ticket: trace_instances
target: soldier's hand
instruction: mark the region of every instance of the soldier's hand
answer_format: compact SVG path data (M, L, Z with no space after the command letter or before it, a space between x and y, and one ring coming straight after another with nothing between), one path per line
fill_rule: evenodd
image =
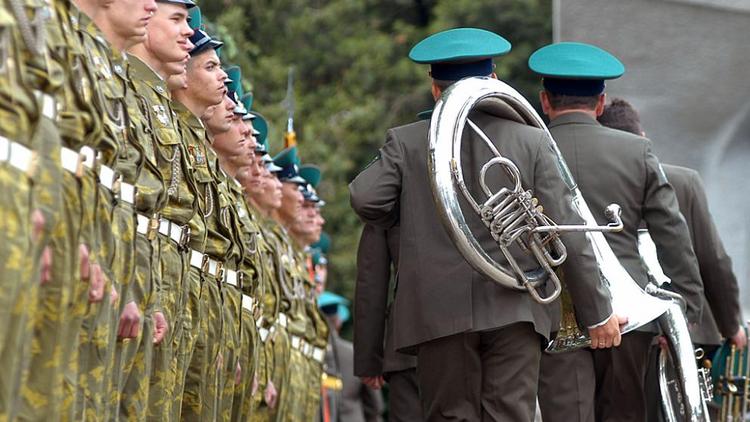
M235 380L234 378L235 385L237 385L241 384L242 380L242 368L240 362L238 361L236 365L235 374Z
M366 385L372 389L377 390L378 390L384 386L385 382L384 377L382 376L376 376L374 377L361 377L361 381Z
M112 286L110 292L110 305L115 306L118 302L119 298L119 294L117 290L114 286Z
M132 301L126 304L120 317L118 332L118 338L122 339L125 338L137 338L139 331L141 318L141 314L136 303Z
M82 281L88 282L91 276L91 266L89 258L89 252L88 247L84 244L79 244L79 263L80 277Z
M96 264L92 264L90 267L91 271L91 275L89 283L89 290L88 294L90 303L97 303L103 301L104 295L105 277L100 265Z
M159 311L155 311L153 315L154 326L153 343L156 345L160 344L165 337L168 331L168 323L163 313Z
M591 349L600 349L620 346L621 341L620 326L627 323L627 318L614 315L613 314L605 324L597 327L588 329L589 335L591 339Z
M40 260L40 284L44 285L51 280L51 271L53 255L51 246L46 246L43 251Z
M735 335L734 334L731 338L732 343L736 345L737 347L741 349L746 347L747 345L747 336L745 330L743 326L740 326L738 330Z
M35 243L39 239L44 229L45 219L44 215L40 209L36 209L31 213L32 231L32 239Z
M278 394L273 382L269 380L264 393L264 400L267 405L270 409L274 409L276 405Z

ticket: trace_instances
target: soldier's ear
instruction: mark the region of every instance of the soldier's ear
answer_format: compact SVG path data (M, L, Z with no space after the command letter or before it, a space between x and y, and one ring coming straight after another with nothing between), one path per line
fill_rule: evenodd
M599 96L595 110L596 116L601 116L602 112L603 113L606 102L606 93L603 93L599 95Z
M552 107L551 106L551 102L550 104L548 93L544 90L543 90L539 92L539 96L541 107L542 105L542 110L545 115L549 115Z
M432 81L431 90L432 94L435 101L437 101L440 97L442 93L442 89L438 86L436 82L434 80Z

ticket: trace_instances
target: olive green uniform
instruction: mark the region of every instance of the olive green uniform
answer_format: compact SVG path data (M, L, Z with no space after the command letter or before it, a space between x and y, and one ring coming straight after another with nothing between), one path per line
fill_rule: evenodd
M158 143L156 129L160 128L162 116L156 115L153 107L154 91L144 85L143 79L147 74L144 70L144 64L136 57L129 56L128 61L129 86L126 94L131 131L128 144L142 156L138 168L123 172L124 179L136 180L135 208L136 212L135 267L134 280L126 294L126 302L135 301L142 316L137 338L118 341L116 370L120 371L112 402L122 420L142 421L146 419L153 346L153 313L160 301L153 286L158 282L158 249L156 239L158 213L165 205L167 192L158 164L155 151Z
M258 219L261 232L258 238L258 246L262 261L264 271L261 275L257 289L257 297L260 316L256 316L256 325L260 342L256 369L257 390L252 397L251 420L255 422L262 422L275 420L279 410L278 398L274 407L270 407L266 399L269 391L273 390L279 392L283 385L287 370L286 356L288 355L290 346L286 329L281 323L279 318L282 296L281 286L279 282L279 269L280 257L274 237L273 230L277 223L269 219Z
M95 72L95 82L94 89L96 102L104 118L104 135L99 147L97 165L99 180L97 204L97 228L96 233L99 249L97 257L107 280L103 302L90 306L84 322L81 339L80 375L77 398L79 415L87 420L109 420L114 383L119 378L115 370L115 342L120 313L128 297L127 290L134 273L135 253L134 175L139 158L137 149L128 145L127 137L131 131L126 94L127 79L125 57L123 53L115 51L106 41L101 32L91 20L82 13L78 16L84 48ZM120 296L119 302L112 304L109 297L113 288Z
M35 208L34 199L38 192L32 190L33 183L44 182L45 173L34 171L35 164L55 165L49 162L50 148L53 152L56 147L42 142L50 123L43 115L42 102L38 100L39 80L30 73L37 62L42 70L46 68L44 45L39 43L40 38L28 40L21 37L22 27L31 26L32 18L42 11L43 4L15 1L12 8L10 2L3 2L0 11L0 20L3 30L0 48L4 57L0 70L0 108L1 112L0 137L0 192L4 199L1 225L2 241L0 252L3 296L0 313L0 367L4 373L0 384L0 419L14 419L16 411L17 399L24 370L28 363L28 350L37 300L38 274L35 268L43 243L32 241L30 213ZM31 36L44 36L43 19L37 32L32 32ZM50 234L48 226L42 239ZM39 203L46 207L50 203Z

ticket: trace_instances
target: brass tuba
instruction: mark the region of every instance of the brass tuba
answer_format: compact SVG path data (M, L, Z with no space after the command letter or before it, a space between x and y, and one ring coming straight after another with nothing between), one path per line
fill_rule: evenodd
M556 144L541 118L523 96L507 84L493 78L475 77L461 80L444 91L433 112L429 133L428 163L433 197L443 225L457 248L475 270L504 287L528 292L539 303L550 303L562 293L562 286L553 269L565 260L565 250L558 236L562 232L583 231L593 247L602 281L609 287L614 313L629 318L621 332L626 333L667 314L678 341L680 363L685 359L685 335L687 326L678 305L675 311L673 302L657 298L644 292L622 266L601 232L622 230L622 223L619 218L619 207L612 205L604 212L611 223L605 226L598 226L579 190ZM468 116L474 108L481 109L499 117L535 127L545 131L551 148L556 154L559 173L571 193L573 207L587 223L581 226L557 225L545 216L530 191L521 186L517 165L500 153L501 143L494 143ZM467 188L462 174L461 155L462 133L467 125L483 140L494 156L480 169L480 183L486 198L478 201ZM492 259L481 247L465 220L459 200L459 192L481 218L508 262L510 269ZM551 352L561 352L590 345L590 339L574 323L564 326L557 338L546 349ZM700 398L694 397L693 390L699 394L698 381L687 375L684 382L691 421L707 420ZM487 170L494 165L500 165L514 183L493 193L484 181ZM514 243L537 259L540 268L530 271L523 271L507 249ZM553 284L553 294L542 296L539 290L547 279ZM695 365L692 356L683 366ZM563 314L572 316L572 309Z

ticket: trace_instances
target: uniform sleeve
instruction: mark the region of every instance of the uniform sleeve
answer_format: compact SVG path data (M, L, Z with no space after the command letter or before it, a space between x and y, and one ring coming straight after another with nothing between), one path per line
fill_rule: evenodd
M389 252L385 230L369 225L365 225L360 240L357 256L357 275L355 291L354 330L354 374L361 377L366 376L380 376L383 372L384 342L389 282L390 278L391 258Z
M732 270L732 262L725 250L708 208L708 200L700 177L694 174L690 184L693 194L693 201L691 210L693 225L693 244L700 269L700 273L704 284L705 297L721 333L725 337L731 337L737 332L741 319L741 314L739 302L739 289L736 277Z
M668 182L659 162L655 155L650 151L650 143L644 147L644 155L646 174L646 191L643 201L642 216L655 243L659 261L666 275L670 278L673 289L683 297L687 304L687 314L688 322L693 323L700 321L703 301L703 285L687 225L679 210L677 198L672 187Z
M601 323L612 315L612 310L609 288L600 280L598 267L591 245L583 232L571 232L560 235L567 250L567 259L561 266L564 283L570 294L575 307L578 320L585 326L590 327ZM558 224L583 224L584 220L573 207L572 194L564 182L558 169L557 158L542 135L536 161L534 176L534 194L543 206L545 214Z
M370 165L361 172L349 186L351 206L365 223L384 228L392 227L398 219L398 202L401 192L403 168L405 158L403 148L392 131L388 131L386 143L380 150L379 155Z

